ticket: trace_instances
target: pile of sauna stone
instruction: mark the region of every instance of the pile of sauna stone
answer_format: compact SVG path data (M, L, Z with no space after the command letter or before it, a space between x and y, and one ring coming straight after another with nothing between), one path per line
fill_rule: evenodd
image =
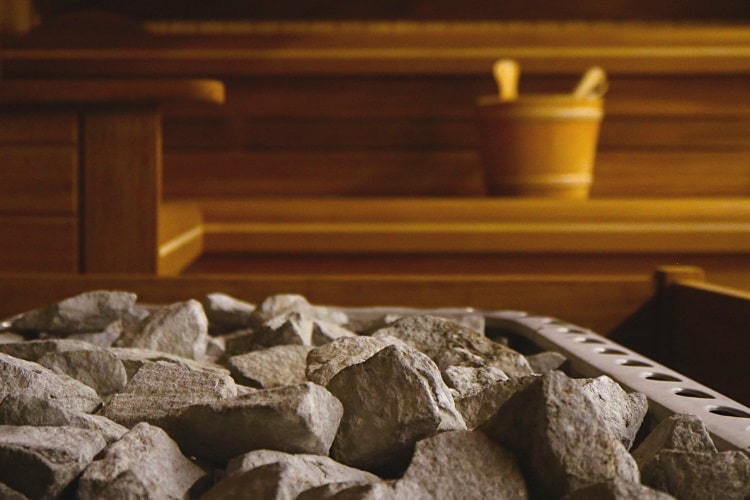
M750 459L740 451L718 452L700 419L680 414L659 422L649 434L643 430L648 402L643 394L627 393L610 378L580 379L564 374L564 357L548 352L525 356L484 335L481 315L445 318L426 315L351 317L341 311L315 306L297 294L271 296L257 306L220 293L160 307L139 305L134 294L116 291L92 291L14 318L0 340L0 498L98 498L414 499L489 498L495 499L554 498L582 499L745 498L750 494Z

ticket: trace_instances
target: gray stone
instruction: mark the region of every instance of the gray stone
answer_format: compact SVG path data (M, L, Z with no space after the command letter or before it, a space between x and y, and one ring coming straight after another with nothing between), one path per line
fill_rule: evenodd
M558 370L567 360L566 356L554 351L546 351L535 354L526 356L526 358L534 373L541 374L546 374L554 370Z
M397 496L407 497L401 493L400 486L404 483L412 483L431 498L451 499L480 498L507 499L528 499L528 493L524 478L514 455L481 433L468 431L453 431L441 433L418 442L410 464L403 476L395 485Z
M533 372L525 357L515 351L492 340L479 333L442 318L426 315L403 318L375 332L372 337L392 336L399 339L430 357L442 371L449 366L468 366L475 367L490 366L502 369L510 378L529 375Z
M105 397L121 390L127 381L127 376L124 366L116 356L107 350L79 340L63 339L51 339L0 345L0 352L22 359L35 362L59 374L65 374L93 388L100 396Z
M658 491L641 484L617 480L594 484L578 489L564 497L564 500L631 500L635 499L640 500L674 500L674 497L666 493Z
M220 375L229 375L229 370L222 366L206 360L195 360L150 349L113 347L109 351L117 356L124 365L129 380L143 367L159 361L172 363L184 366L194 370L213 372Z
M21 335L16 333L10 332L0 332L0 345L5 344L12 344L19 343L25 341L25 338Z
M88 413L95 411L102 403L101 399L93 389L65 375L57 374L39 364L20 359L0 353L0 400L13 396L25 394L36 399L54 399L63 407L69 410Z
M578 379L581 384L582 391L592 404L596 415L602 425L614 436L622 442L626 449L630 449L640 428L648 409L648 399L643 393L626 393L617 383L607 376L601 376L593 379Z
M73 411L64 407L57 399L39 399L28 393L24 393L5 397L0 403L0 425L53 426L62 426L75 427L97 431L103 436L107 443L113 442L120 438L128 429L103 416Z
M639 482L639 473L636 463L619 440L613 436L593 417L595 410L591 402L581 389L581 384L559 372L554 371L534 381L510 398L482 428L489 436L510 449L518 456L525 471L531 494L543 498L557 498L587 485L618 478L632 482Z
M226 477L237 476L257 468L272 464L281 463L293 465L298 474L294 483L289 485L298 493L307 489L330 483L346 482L360 484L367 484L381 482L380 478L370 473L341 464L326 456L305 454L290 454L273 450L256 450L234 458L227 463Z
M396 496L392 486L386 482L382 482L366 484L362 484L355 482L343 482L339 483L332 483L307 490L298 495L296 500L395 500L403 499L414 500L428 500L427 495L419 491L414 490L406 492L401 492L404 496Z
M171 415L164 427L189 455L221 463L225 462L231 458L256 449L271 449L293 453L328 454L344 410L341 403L323 387L308 382L302 384L258 391L246 395L209 404L193 405Z
M529 376L510 379L499 369L492 367L475 368L471 367L456 367L452 366L443 371L443 378L451 391L456 407L463 417L468 429L472 430L478 427L488 420L510 397L536 378L536 376Z
M699 500L719 498L723 500L745 500L750 497L750 458L741 451L728 451L715 453L662 450L642 469L643 483L651 487L668 493L681 500Z
M390 337L375 338L366 336L357 336L353 337L343 337L308 352L306 373L307 379L320 385L326 386L331 379L344 368L364 361L387 346L402 342L397 339Z
M224 349L223 358L228 358L232 356L246 353L265 348L266 347L256 343L256 334L254 330L250 329L240 330L223 336L224 342Z
M258 323L263 323L277 316L287 315L291 313L296 313L311 320L316 319L336 324L342 325L348 323L348 318L346 314L341 311L320 306L315 306L310 304L305 297L297 294L277 294L266 298L256 309L255 314Z
M95 499L116 499L139 498L147 499L186 498L193 485L207 476L206 472L183 455L176 444L163 430L145 423L140 423L127 433L118 441L107 448L102 455L90 464L83 473L79 482L77 497L82 500Z
M103 330L114 321L125 319L136 319L142 317L145 313L135 306L136 294L120 291L104 291L100 290L87 292L64 300L46 307L25 313L12 322L12 329L20 331L44 332L57 335L66 335L75 333L98 332Z
M703 421L696 416L688 414L674 414L661 421L646 437L632 453L634 458L641 469L662 450L673 450L689 452L699 452L716 453L717 449Z
M278 345L295 344L310 346L312 345L312 334L313 324L311 319L297 312L292 312L287 314L276 316L263 323L255 332L253 341L257 344L264 347L269 347Z
M210 403L237 396L237 387L232 378L226 373L195 369L185 365L161 361L157 361L141 368L133 377L121 393L115 395L102 413L107 417L127 427L131 427L140 422L149 422L157 425L168 415L178 409L201 403Z
M73 340L79 340L101 347L111 347L120 336L123 330L123 322L119 320L110 324L102 332L79 333L68 335L66 338Z
M204 359L208 338L208 321L200 303L194 300L179 302L158 309L133 328L126 328L115 344L119 347L137 347L151 349L192 359Z
M281 345L232 357L227 360L227 365L236 381L243 385L259 388L269 388L306 382L305 370L307 353L313 348L311 346L295 345Z
M337 324L318 320L313 320L312 339L312 344L315 346L322 346L342 337L352 337L356 335L355 333Z
M31 498L48 499L57 498L105 446L105 440L95 431L71 427L0 426L0 481L17 491Z
M216 333L231 332L251 327L252 323L252 316L256 306L253 304L222 293L210 293L200 300L209 322L209 328L211 332Z
M483 315L478 313L452 314L428 313L432 316L439 317L447 320L460 326L467 328L483 335L485 331L485 319ZM387 314L383 319L383 323L379 328L395 322L406 317L419 316L424 314L407 314L403 315L397 314Z
M220 359L225 355L226 349L226 339L223 337L219 337L209 336L207 343L206 350L206 357L208 361L214 362Z
M344 405L344 415L331 451L331 456L342 463L373 472L386 475L397 473L406 465L413 446L419 440L442 431L467 429L465 423L455 407L450 391L443 381L436 365L424 354L405 345L392 345L384 348L365 361L342 370L326 386Z

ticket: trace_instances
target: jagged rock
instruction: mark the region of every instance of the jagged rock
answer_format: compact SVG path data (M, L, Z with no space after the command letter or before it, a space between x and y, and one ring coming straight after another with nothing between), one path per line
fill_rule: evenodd
M230 460L227 466L227 476L209 493L208 498L225 498L237 492L253 491L264 492L276 491L274 496L260 496L256 498L294 498L301 492L311 488L330 483L346 481L355 484L367 484L381 482L380 478L364 471L343 465L325 456L302 454L295 455L271 450L257 450ZM257 484L272 480L275 484ZM252 473L260 468L266 468L261 472ZM268 467L275 464L280 467Z
M157 361L141 368L133 377L121 393L115 395L105 408L103 414L110 419L129 428L142 421L157 424L168 415L178 409L200 403L209 403L237 396L237 386L228 374L206 370L195 369L185 365L161 361Z
M367 484L362 484L355 482L341 482L339 483L331 483L306 490L297 496L295 500L326 500L330 499L343 500L399 500L399 498L414 500L428 500L426 496L417 491L410 491L402 497L397 497L391 485L386 482L382 482Z
M231 458L256 449L271 449L294 453L327 454L333 441L343 413L343 406L329 391L318 385L307 382L302 384L258 391L246 395L209 404L192 405L169 416L165 428L185 452L190 455L216 462L225 462Z
M489 419L505 401L537 377L529 376L510 379L499 369L492 367L475 368L471 367L458 367L452 366L443 371L443 378L451 391L456 407L463 417L468 429L474 429L481 425Z
M27 496L1 482L0 483L0 497L4 500L28 500Z
M542 498L559 498L570 492L587 485L618 478L632 482L639 482L639 473L636 463L619 440L613 436L593 417L595 410L591 402L581 389L581 384L559 372L554 371L532 382L509 399L481 429L491 437L517 454L527 475L527 479L532 495Z
M403 476L395 485L397 496L406 497L400 493L403 482L415 485L430 498L453 499L476 498L515 499L528 499L528 493L524 478L514 455L481 433L468 431L453 431L441 433L418 442L410 464Z
M397 339L390 337L375 338L366 336L357 336L353 337L343 337L322 346L315 348L308 353L307 360L306 375L307 379L320 385L326 386L331 379L344 368L364 361L382 349L395 343L402 343Z
M265 322L275 317L285 315L292 313L297 313L311 320L317 319L331 323L342 325L348 323L348 317L344 312L320 306L311 305L304 296L296 294L277 294L266 298L255 310L256 324Z
M232 356L246 353L265 348L265 347L256 342L256 334L254 330L250 329L246 329L233 332L229 334L222 336L224 340L224 349L223 358L228 358Z
M264 347L270 347L278 345L296 344L308 346L312 346L312 337L313 323L311 319L297 312L293 312L282 315L276 316L270 319L257 328L252 342Z
M430 313L431 316L439 317L461 326L467 328L483 335L485 331L485 317L481 314L470 313L462 314L439 314ZM408 314L404 315L398 314L387 314L383 319L383 324L381 327L395 322L405 317L418 316L422 314Z
M102 331L111 323L118 320L138 319L147 314L136 306L136 294L120 291L107 291L99 290L84 293L64 300L46 307L28 312L15 319L12 323L12 330L23 331L42 332L58 335L66 335L75 333L96 332Z
M125 329L115 345L119 347L136 347L152 349L192 359L204 359L208 338L208 321L200 303L195 300L184 301L165 306L154 311L146 318L134 327Z
M662 450L642 468L642 482L651 487L668 493L681 500L698 500L718 498L725 500L745 500L750 497L750 458L741 451L728 451L715 453Z
M5 344L12 344L22 342L26 339L21 335L16 333L10 332L0 332L0 345Z
M315 346L322 346L342 337L352 337L356 335L355 333L337 324L314 319L312 330L312 344Z
M501 369L511 378L533 374L533 372L525 357L509 348L493 341L481 334L445 319L427 315L422 315L403 318L375 332L372 336L376 338L387 336L391 336L399 339L430 357L441 370L451 366L467 366L474 367L491 366Z
M331 456L342 463L381 474L390 475L405 467L414 444L421 439L445 430L465 430L466 426L460 414L456 409L448 388L443 381L436 365L424 354L405 345L392 345L384 348L362 363L347 367L331 379L327 387L344 405L344 415L331 451Z
M534 373L541 374L546 374L554 370L558 370L567 360L566 356L554 351L546 351L535 354L526 356L526 358Z
M212 293L205 296L201 301L204 310L208 319L210 331L216 333L229 332L249 328L252 324L252 315L256 308L254 304L244 301L223 293Z
M31 498L50 499L57 498L105 446L105 440L95 431L71 427L0 426L0 481L15 490Z
M265 349L231 357L227 361L227 365L236 381L240 384L258 388L269 388L306 382L305 370L307 353L313 348L311 346L295 345L280 345Z
M627 393L615 382L607 376L601 376L593 379L578 379L584 394L593 405L597 417L602 425L614 436L622 442L626 449L630 449L640 428L648 409L648 399L643 393Z
M666 493L658 491L641 484L617 480L612 481L603 482L581 488L564 497L564 500L671 500L675 498Z
M209 336L207 343L206 350L206 357L208 361L214 362L222 358L226 351L226 339L223 337L217 337Z
M145 423L140 423L127 433L118 441L107 448L102 455L90 464L82 474L76 495L79 500L140 498L144 499L185 498L195 483L206 477L206 472L192 462L181 453L177 445L163 430Z
M102 402L97 393L90 387L65 375L60 375L38 364L0 353L0 380L4 383L0 384L0 401L9 396L15 396L25 394L36 399L50 399L58 401L62 407L73 411L90 413L96 410Z
M6 397L0 401L0 425L55 426L64 426L75 427L97 431L103 436L107 443L113 442L120 438L128 429L103 416L73 411L64 407L56 399L38 399L26 393Z
M645 438L632 454L641 470L662 450L673 450L689 452L699 452L716 453L717 449L704 423L696 416L688 414L674 414L661 421Z
M195 360L150 349L123 347L125 348L113 347L109 351L116 355L124 365L129 380L143 367L159 361L167 362L185 366L193 370L213 372L219 375L229 375L229 370L222 366L205 360Z
M93 388L100 396L105 397L122 389L127 381L127 376L123 365L115 355L104 349L83 341L66 339L50 339L0 345L0 352L22 359L35 362L59 374L65 374Z
M71 334L65 337L72 340L79 340L101 347L111 347L120 336L123 330L123 323L120 319L108 325L102 332L81 333Z

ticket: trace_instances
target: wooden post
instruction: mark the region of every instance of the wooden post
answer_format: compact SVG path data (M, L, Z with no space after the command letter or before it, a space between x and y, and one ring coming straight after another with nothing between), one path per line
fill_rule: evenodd
M153 274L157 273L158 224L161 189L162 150L160 117L155 106L145 106L111 109L106 108L86 113L83 119L84 201L82 236L83 241L82 270L87 273L105 272L110 273L144 273Z

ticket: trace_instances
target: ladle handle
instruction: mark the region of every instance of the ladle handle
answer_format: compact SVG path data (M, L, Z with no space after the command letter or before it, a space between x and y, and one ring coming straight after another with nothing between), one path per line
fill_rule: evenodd
M584 74L575 88L573 92L574 97L579 98L597 98L603 96L608 89L608 83L606 73L601 67L595 66L588 69Z
M517 98L518 94L518 89L517 91L520 70L517 62L509 59L503 59L496 61L493 65L493 75L497 85L499 94L500 100L513 100Z

